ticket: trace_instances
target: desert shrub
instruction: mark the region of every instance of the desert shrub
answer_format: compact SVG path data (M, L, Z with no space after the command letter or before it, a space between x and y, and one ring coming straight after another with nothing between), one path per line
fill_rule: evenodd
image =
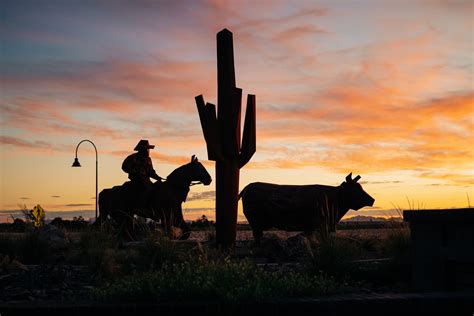
M67 261L72 264L87 265L93 277L106 277L104 278L112 277L119 269L115 261L115 253L117 246L117 241L115 236L107 232L92 230L88 230L81 234L78 242L74 245L74 249L69 254Z
M19 248L20 252L19 257L22 262L26 264L37 264L44 263L48 262L51 257L52 250L50 244L44 240L39 238L39 229L34 231L26 234L25 238L22 241Z
M327 236L315 236L309 239L309 245L308 268L312 271L321 271L337 278L345 278L355 271L353 261L359 257L362 250L360 244L353 240L348 238L340 238L332 234Z
M409 256L410 252L410 247L411 243L410 238L410 231L408 227L402 227L404 228L391 229L385 238L380 241L379 248L380 252L386 256L391 258L396 261L403 260Z
M403 290L407 289L409 285L411 264L410 266L410 232L407 226L399 225L397 229L392 226L388 226L382 237L375 240L371 240L371 248L374 248L379 256L384 259L380 261L354 262L355 264L353 268L352 279L364 281L367 286L376 288L380 287L389 287L395 290Z
M160 234L150 234L145 240L137 245L133 251L129 251L125 257L122 257L121 261L124 267L125 271L129 271L133 272L138 271L151 271L159 269L166 263L174 262L178 262L186 255L175 248L175 244L172 243L169 238Z
M0 234L0 254L7 255L10 257L17 257L18 255L18 247L19 241L14 239L10 236L4 234Z
M50 224L68 231L85 231L90 227L90 223L83 218L82 216L77 216L79 217L73 217L73 219L71 220L63 219L60 217L55 217L50 223Z
M33 225L27 223L21 219L20 218L16 218L11 225L10 228L12 232L23 232L32 231L33 229Z
M163 236L159 233L150 233L146 239L142 241L132 242L123 244L119 241L119 237L112 232L91 230L81 234L79 241L75 245L74 250L70 252L68 262L74 264L86 265L94 277L100 281L109 280L126 275L148 271L154 271L161 268L165 263L182 261L186 254L175 249L174 243L170 241L168 237Z
M53 225L59 228L64 228L64 220L60 217L55 217L50 223L50 225Z
M215 242L216 240L216 231L215 227L210 227L205 233L205 241L210 242Z
M0 254L7 255L12 258L16 258L23 263L28 264L35 264L48 263L50 260L52 251L50 245L39 237L39 231L36 230L20 236L14 236L0 235Z
M411 246L410 231L408 227L394 229L391 229L385 238L380 241L379 247L381 254L382 254L391 259L384 267L384 279L388 282L393 282L401 284L408 284L410 279L411 263L410 256Z
M126 277L93 290L93 297L99 300L112 301L147 302L209 299L227 302L236 302L271 298L288 297L315 296L347 291L351 288L345 283L338 283L335 279L324 274L311 274L267 272L259 268L248 260L234 261L227 259L213 261L187 260L180 263L164 264L160 270Z
M192 221L189 224L190 227L194 229L206 229L211 228L215 226L215 222L211 220L208 219L206 215L202 215L199 219Z

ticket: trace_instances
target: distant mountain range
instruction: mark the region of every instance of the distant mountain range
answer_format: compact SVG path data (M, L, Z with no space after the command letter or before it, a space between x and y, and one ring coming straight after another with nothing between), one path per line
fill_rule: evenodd
M385 222L390 221L403 222L402 218L398 217L391 217L387 218L381 217L365 216L361 215L356 216L345 219L344 219L340 222Z

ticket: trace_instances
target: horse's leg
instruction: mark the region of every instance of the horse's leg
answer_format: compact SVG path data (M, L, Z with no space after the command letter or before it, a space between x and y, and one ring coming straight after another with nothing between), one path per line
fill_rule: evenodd
M172 222L171 213L172 213L169 208L165 208L160 211L161 213L161 223L164 234L170 238L171 240L172 236Z
M126 235L126 236L130 241L134 241L137 239L135 223L135 219L133 215L133 213L129 214L127 214L126 218L125 216L124 227L124 231Z
M175 216L175 226L179 227L182 231L182 234L179 239L182 240L186 240L190 237L191 231L191 230L188 225L185 221L183 215L181 203L176 209Z
M111 217L114 219L118 226L119 233L123 239L128 240L126 241L131 241L135 240L135 238L133 230L133 215L129 214L129 213L122 210L114 210L116 211L112 212Z

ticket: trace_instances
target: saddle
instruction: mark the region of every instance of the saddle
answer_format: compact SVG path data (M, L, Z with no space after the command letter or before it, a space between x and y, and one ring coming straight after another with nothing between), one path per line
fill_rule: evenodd
M141 209L149 207L151 198L152 198L152 194L154 187L153 183L148 184L144 183L135 183L131 181L126 181L121 187L121 194L126 203L128 209Z

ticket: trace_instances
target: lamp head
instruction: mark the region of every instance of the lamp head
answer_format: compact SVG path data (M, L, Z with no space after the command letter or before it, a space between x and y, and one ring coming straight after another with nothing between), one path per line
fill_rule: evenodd
M81 164L79 162L77 157L76 157L72 165L72 167L81 167Z

